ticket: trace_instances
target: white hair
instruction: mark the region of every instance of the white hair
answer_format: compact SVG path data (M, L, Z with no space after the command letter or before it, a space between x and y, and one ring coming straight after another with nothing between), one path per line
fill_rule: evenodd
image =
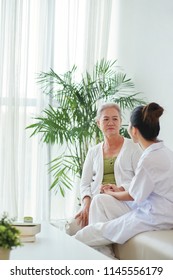
M117 110L119 114L119 115L121 119L121 110L118 104L111 102L109 103L105 103L100 106L97 111L96 120L96 121L99 120L103 111L108 108L113 108Z

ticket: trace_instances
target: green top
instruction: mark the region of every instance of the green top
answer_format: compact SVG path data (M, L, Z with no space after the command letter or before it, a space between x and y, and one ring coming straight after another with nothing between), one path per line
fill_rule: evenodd
M102 184L116 184L114 173L114 165L116 158L115 156L114 158L110 158L104 159L104 172L103 177Z

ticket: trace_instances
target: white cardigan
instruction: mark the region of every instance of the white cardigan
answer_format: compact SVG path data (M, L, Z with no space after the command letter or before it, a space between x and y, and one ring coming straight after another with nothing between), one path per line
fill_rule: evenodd
M103 170L104 166L103 159L103 142L102 142L91 148L88 152L84 163L81 181L80 185L80 189L81 199L82 199L86 196L90 196L91 198L100 192L99 189L102 183L103 177ZM139 145L134 143L131 139L124 138L124 142L122 147L115 161L114 168L114 173L117 186L123 186L127 191L132 179L135 173L136 168L140 157L142 153L142 150Z

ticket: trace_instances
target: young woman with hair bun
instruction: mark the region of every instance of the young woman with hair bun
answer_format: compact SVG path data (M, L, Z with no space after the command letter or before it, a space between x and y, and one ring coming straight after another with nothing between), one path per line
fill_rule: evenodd
M160 128L159 119L164 110L159 104L153 102L145 106L139 106L134 109L131 114L129 126L129 133L133 141L141 146L143 153L140 159L134 176L128 190L120 191L115 190L106 186L102 188L103 193L94 197L90 205L89 224L75 235L75 238L100 251L108 255L113 257L113 252L110 244L115 243L122 244L132 237L139 233L147 231L173 229L173 152L164 145L163 141L158 139Z

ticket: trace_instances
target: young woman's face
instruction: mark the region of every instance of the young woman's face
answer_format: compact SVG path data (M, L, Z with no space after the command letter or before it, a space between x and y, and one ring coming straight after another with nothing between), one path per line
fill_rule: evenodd
M104 135L110 136L113 135L119 134L119 132L121 124L121 119L118 111L113 107L111 108L107 108L102 111L100 119L97 122L98 126Z

